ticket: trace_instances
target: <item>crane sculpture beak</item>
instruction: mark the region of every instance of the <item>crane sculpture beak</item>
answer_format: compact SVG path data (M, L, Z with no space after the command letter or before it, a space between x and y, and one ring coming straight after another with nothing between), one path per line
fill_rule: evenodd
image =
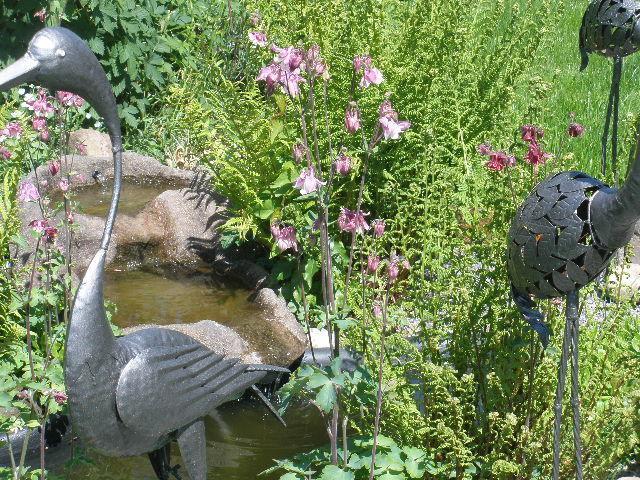
M0 72L0 91L4 91L24 83L30 82L35 79L35 75L41 64L31 55L27 53L16 61L8 66Z

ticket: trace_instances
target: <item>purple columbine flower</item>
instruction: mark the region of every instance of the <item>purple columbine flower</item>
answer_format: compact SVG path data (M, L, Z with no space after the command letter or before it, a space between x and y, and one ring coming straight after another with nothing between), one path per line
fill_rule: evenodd
M282 68L281 70L280 66L272 63L272 64L266 66L261 69L258 76L255 80L261 81L265 81L266 87L268 93L273 93L276 87L280 82L283 75Z
M354 57L353 63L354 69L358 74L361 70L363 75L360 81L360 87L364 89L373 84L377 85L381 84L384 80L382 73L377 68L373 67L371 57L367 55L358 55Z
M385 229L385 221L381 219L377 219L372 222L374 237L379 238L384 235Z
M297 97L300 93L299 83L305 83L306 81L302 76L297 73L291 72L293 73L284 73L284 83L281 78L281 82L286 93L290 95L293 98Z
M585 127L584 126L580 124L575 122L571 122L568 127L568 128L567 132L569 136L575 138L583 136L583 135L585 131Z
M78 154L83 155L87 155L87 145L81 142L75 142L74 145L74 147Z
M407 121L399 121L397 113L389 100L385 100L381 105L379 111L379 122L383 131L384 140L394 139L398 139L400 134L410 128L411 124Z
M321 57L320 52L320 47L316 44L310 47L307 51L305 57L305 61L307 65L309 72L314 75L319 77L322 76L328 80L328 68L325 60Z
M33 183L29 182L22 182L19 186L17 197L19 200L24 202L37 201L40 197L39 191Z
M34 114L39 117L43 117L50 113L54 111L53 105L49 102L49 98L46 90L41 88L38 92L37 96L30 95L29 97L25 97L25 101L31 110L33 110Z
M364 217L368 215L368 213L363 213L361 210L357 211L353 211L346 208L342 207L338 220L338 225L340 230L348 232L362 233L371 228L367 223Z
M348 155L347 157L342 151L338 157L335 161L334 164L336 172L341 175L347 175L351 170L352 165L351 164L351 159Z
M275 47L276 55L274 62L280 64L285 72L290 73L297 73L298 68L302 65L304 58L304 52L301 50L292 46L283 48Z
M493 151L493 150L490 144L485 142L486 143L479 144L476 148L477 152L481 155L485 155L483 156L490 155Z
M7 160L11 158L12 157L12 153L5 147L0 145L0 157L1 157Z
M516 161L515 157L511 156L506 153L502 151L492 151L488 153L489 159L485 164L488 169L494 171L501 171L508 167L515 165Z
M60 161L52 161L48 166L48 170L51 176L55 176L60 170L61 164L60 166Z
M48 226L44 228L44 234L45 240L49 243L54 243L56 238L58 234L58 229L54 227Z
M268 40L266 34L263 32L257 31L253 31L248 33L248 37L251 43L256 46L261 47L266 47L268 44Z
M302 169L302 170L298 178L295 180L294 185L295 188L299 189L301 194L304 195L311 193L315 191L319 188L326 183L319 180L315 175L315 171L313 166Z
M535 141L531 141L529 145L529 149L524 158L525 161L533 165L538 165L546 163L548 159L553 157L553 155L549 153L544 152L539 144Z
M382 306L380 301L374 301L372 309L373 316L376 318L382 318L383 314Z
M372 254L371 253L368 257L367 264L367 272L371 274L375 273L377 270L381 261L379 256Z
M59 189L63 192L67 192L69 188L69 183L67 179L61 179L58 184Z
M540 127L534 125L526 124L521 127L522 138L524 141L529 143L533 142L537 142L543 138L544 132Z
M41 132L47 128L47 122L46 118L42 117L34 117L32 120L32 126L35 131L40 132Z
M277 245L282 252L290 248L297 252L298 250L298 245L295 228L292 226L288 226L277 223L271 224L271 232Z
M345 111L345 127L348 132L353 134L361 128L361 123L360 112L356 102L349 102L349 103Z

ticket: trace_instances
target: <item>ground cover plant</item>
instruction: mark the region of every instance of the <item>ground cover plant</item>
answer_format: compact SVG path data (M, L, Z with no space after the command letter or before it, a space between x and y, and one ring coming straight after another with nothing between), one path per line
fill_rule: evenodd
M612 68L596 56L586 73L578 73L577 31L586 2L526 0L347 2L293 0L285 3L254 1L214 5L221 14L197 17L197 2L161 2L145 9L144 30L132 37L162 58L162 83L139 67L140 83L124 72L119 43L105 30L111 21L130 34L128 14L103 12L88 20L87 15L101 7L89 2L20 6L20 18L33 29L39 25L33 14L43 6L53 15L64 10L71 25L95 24L88 36L104 40L104 63L116 85L125 84L118 97L132 104L127 142L181 167L209 169L213 187L231 199L237 216L225 225L225 244L257 241L268 250L263 260L304 327L325 327L337 343L361 352L364 365L353 373L342 372L337 359L327 368L312 366L301 369L281 393L284 404L300 395L323 412L328 423L328 447L277 461L264 478L303 479L354 478L471 478L518 479L550 477L552 408L563 315L561 306L549 301L542 306L553 333L550 347L543 351L510 301L504 261L506 231L516 207L536 182L554 171L576 169L598 176L600 131ZM637 315L616 289L603 296L587 289L580 348L585 478L606 479L638 450L639 391L636 376L640 355ZM8 244L17 231L15 197L26 157L18 155L0 164L4 179L0 235L4 263L9 260ZM0 324L5 352L25 348L25 298L18 308L8 308L20 282L5 280L0 287ZM630 56L622 83L622 159L628 156L640 99L634 84L639 60ZM570 428L564 426L562 478L572 478ZM155 51L149 39L172 32L181 41L179 48ZM545 131L533 145L520 126L533 125ZM176 11L200 20L175 25ZM3 125L9 123L14 106L3 107ZM398 139L383 130L394 122ZM42 159L55 157L43 150Z

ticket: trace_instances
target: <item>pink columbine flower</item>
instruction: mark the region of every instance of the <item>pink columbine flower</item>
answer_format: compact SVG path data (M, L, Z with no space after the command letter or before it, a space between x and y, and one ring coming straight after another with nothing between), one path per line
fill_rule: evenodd
M54 106L50 103L49 98L45 89L39 89L37 96L30 95L29 97L25 97L25 101L29 107L34 112L36 116L43 117L50 113L54 111Z
M0 157L1 157L7 160L11 158L12 157L12 153L5 147L0 145Z
M293 154L294 161L298 164L305 158L306 153L307 149L303 143L298 143L294 145L292 154Z
M295 180L294 185L295 188L299 189L301 194L304 195L311 193L317 190L318 188L326 183L319 180L315 175L315 171L313 166L302 169L302 170L298 178Z
M515 157L511 156L506 153L502 151L492 151L487 154L489 156L489 160L484 164L488 169L494 171L501 171L508 167L515 165L516 161Z
M338 225L340 230L348 232L362 233L370 228L364 217L368 215L359 210L360 211L353 211L346 208L342 207L338 220Z
M37 188L33 183L29 182L22 182L19 186L17 197L19 200L25 202L36 201L41 197Z
M67 179L61 179L58 184L58 186L62 192L67 192L69 188L69 183Z
M267 35L263 32L257 31L251 31L253 32L249 32L248 36L251 43L256 46L261 47L266 47L268 43Z
M32 120L32 126L35 131L40 132L46 129L47 127L47 122L46 118L42 117L34 117Z
M371 253L368 257L367 264L367 272L371 274L375 273L377 270L381 261L379 256L372 254Z
M377 219L372 222L374 237L378 238L382 237L385 231L385 221L381 219Z
M61 105L68 107L74 106L79 108L84 105L84 99L78 95L65 91L56 91L56 98Z
M522 139L526 142L530 143L533 142L537 142L543 138L544 132L540 127L528 124L521 126Z
M394 139L398 139L400 134L410 128L411 124L407 121L399 121L397 113L388 99L383 101L379 109L379 122L383 132L383 136L385 140Z
M283 48L275 47L277 54L273 62L280 64L285 72L290 73L297 73L298 68L302 65L304 58L304 52L301 50L292 46Z
M44 23L47 16L46 10L47 9L43 8L34 13L34 18L38 18L42 24L43 23Z
M50 138L50 132L48 128L44 128L40 133L40 139L44 142L48 142Z
M34 220L29 223L29 226L35 231L41 234L44 233L45 229L49 226L47 221L42 219L38 219L40 220Z
M20 137L23 132L21 125L17 122L11 122L6 125L4 129L0 130L0 137L16 138L20 138Z
M360 88L366 88L371 84L380 85L384 80L382 73L377 68L373 67L371 57L367 55L358 55L354 57L353 63L354 69L358 74L362 70L363 75L360 81Z
M532 165L540 165L545 163L548 159L553 157L553 155L548 153L544 152L541 147L537 142L533 141L529 143L529 148L524 158L526 162L530 163Z
M60 161L52 161L48 166L48 170L51 176L55 176L60 171L60 167L61 167Z
M334 163L336 172L342 175L347 175L351 170L352 165L351 164L351 158L342 152L341 152L338 157Z
M410 265L409 261L405 258L396 254L392 254L389 259L388 264L388 268L387 272L390 282L393 283L397 280L401 272L406 273L410 269Z
M381 305L379 301L375 301L372 308L372 312L375 318L382 318L383 314L382 306Z
M383 117L379 119L381 127L382 125L384 139L387 140L391 139L394 140L399 138L400 134L409 129L411 125L409 121L397 121L390 117Z
M268 93L273 93L276 87L280 82L283 74L282 70L280 66L273 63L262 68L257 78L258 81L265 81L266 87Z
M585 130L584 126L580 124L575 122L571 122L568 127L568 128L567 132L569 136L575 138L580 137L584 134Z
M55 402L60 405L64 404L67 400L68 399L67 395L63 392L55 390L51 390L49 394L53 397Z
M21 400L26 400L32 397L27 389L24 389L17 393L15 397Z
M292 226L287 226L276 223L271 225L271 232L280 250L284 251L290 248L297 252L298 250L298 245L295 228Z
M360 112L356 102L349 102L349 103L345 111L345 127L348 132L353 134L361 128L361 123Z
M307 81L300 75L296 73L286 73L285 71L284 75L285 81L281 82L284 88L285 92L289 94L293 98L297 97L300 93L299 83L303 83Z

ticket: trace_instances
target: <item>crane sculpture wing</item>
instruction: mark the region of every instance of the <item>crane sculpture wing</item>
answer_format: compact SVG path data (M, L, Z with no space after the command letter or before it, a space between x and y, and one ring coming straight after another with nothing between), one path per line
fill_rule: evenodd
M254 371L247 371L248 366L235 359L226 358L222 355L216 354L201 344L194 342L176 346L147 349L130 360L122 370L118 382L116 392L116 406L119 417L126 426L138 432L149 434L161 434L176 431L187 424L212 412L215 407L231 399L251 386L265 376L264 372Z

